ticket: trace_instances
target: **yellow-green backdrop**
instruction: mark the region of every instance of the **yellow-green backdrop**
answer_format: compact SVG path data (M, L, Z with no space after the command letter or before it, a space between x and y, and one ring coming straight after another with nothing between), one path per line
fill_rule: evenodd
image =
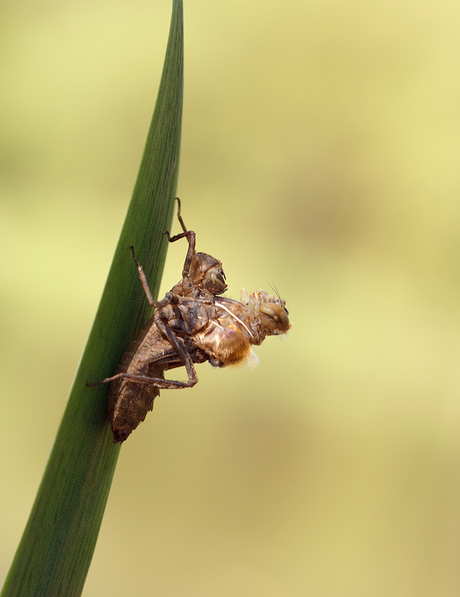
M185 97L179 189L186 225L197 232L198 248L223 260L231 296L275 284L286 301L294 324L286 340L269 339L257 352L261 363L255 370L197 368L200 382L193 390L162 392L153 412L123 447L84 596L293 597L448 597L460 594L460 106L460 4L453 0L294 0L290 3L271 0L185 1ZM0 542L0 576L5 577L29 513L99 299L137 173L162 68L171 11L169 0L68 2L19 0L3 4L1 41L0 196L0 344L2 421ZM163 289L168 290L180 277L184 245L170 246Z

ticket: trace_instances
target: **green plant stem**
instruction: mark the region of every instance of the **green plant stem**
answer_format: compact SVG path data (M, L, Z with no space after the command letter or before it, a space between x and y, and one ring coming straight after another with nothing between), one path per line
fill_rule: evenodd
M170 229L178 175L183 89L183 13L182 0L173 0L171 27L163 72L154 113L137 181L97 314L72 387L67 406L26 527L1 595L5 597L74 597L81 594L96 542L120 448L112 443L111 431L107 419L107 386L88 388L85 380L97 381L112 374L127 345L146 319L149 311L129 248L135 244L137 257L143 265L153 293L157 296L166 254L167 242L163 231Z

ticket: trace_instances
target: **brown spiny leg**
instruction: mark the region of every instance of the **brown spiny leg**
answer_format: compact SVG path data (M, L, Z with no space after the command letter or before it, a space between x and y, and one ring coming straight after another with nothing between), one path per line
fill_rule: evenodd
M162 300L158 301L154 301L149 287L148 282L142 267L138 261L135 255L135 251L134 246L131 246L132 255L137 267L139 275L142 285L144 292L151 307L155 309L166 306L168 304L175 301L174 296L171 292L167 292L165 296Z
M184 346L182 341L177 336L162 319L160 315L156 322L158 329L168 340L183 362L186 369L189 381L186 387L193 387L198 381L196 373L191 356Z
M177 215L182 228L183 232L175 236L171 237L169 232L165 231L169 242L174 242L183 238L186 237L188 241L189 245L187 253L182 272L182 277L186 277L189 272L191 261L195 253L196 237L195 232L187 229L182 218L181 213L181 203L179 198L176 198L178 205L178 210Z
M188 382L183 382L175 380L169 380L142 375L130 374L122 372L95 383L86 382L89 387L92 387L118 380L123 379L137 383L154 385L160 389L176 389L193 387L198 381L193 362L188 352L184 347L182 342L166 324L162 320L157 321L158 328L162 334L166 337L182 360L186 369L188 377Z

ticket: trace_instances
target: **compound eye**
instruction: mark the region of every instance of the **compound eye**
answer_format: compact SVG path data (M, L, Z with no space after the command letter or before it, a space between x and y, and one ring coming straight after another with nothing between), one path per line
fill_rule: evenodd
M273 318L276 323L280 323L283 329L287 330L289 327L289 318L287 314L285 309L279 305L275 303L264 303L259 308L260 312Z
M223 293L227 288L225 281L225 274L216 268L212 268L206 272L204 283L205 287L207 287L217 294Z

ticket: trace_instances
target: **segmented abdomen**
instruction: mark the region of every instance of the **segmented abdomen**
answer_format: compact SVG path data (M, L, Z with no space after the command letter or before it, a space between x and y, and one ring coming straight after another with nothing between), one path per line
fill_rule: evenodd
M159 388L151 383L138 383L125 379L118 379L111 383L108 402L108 413L115 442L123 442L130 434L145 418L148 412L153 409L154 398L159 395ZM164 379L164 366L155 366L155 362L163 358L165 353L165 349L171 351L171 345L162 338L153 322L153 318L148 321L128 347L121 360L116 372Z

